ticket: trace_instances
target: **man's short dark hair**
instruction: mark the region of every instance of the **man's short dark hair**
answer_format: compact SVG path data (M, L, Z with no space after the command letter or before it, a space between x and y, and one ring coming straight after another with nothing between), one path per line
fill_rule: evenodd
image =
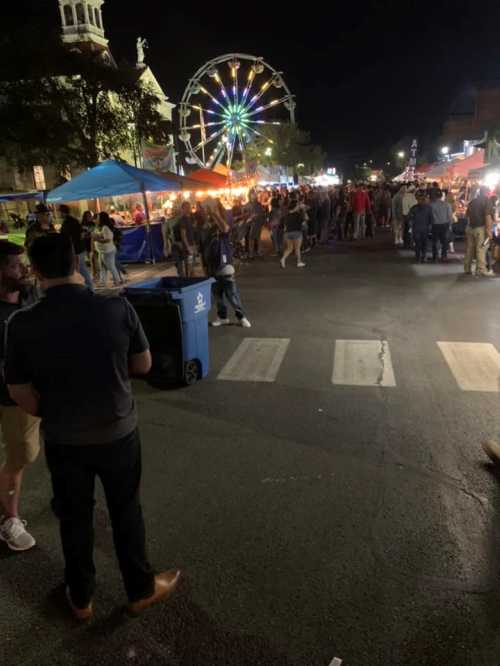
M75 269L75 257L73 245L71 240L68 236L53 233L36 238L30 246L28 252L31 263L37 272L43 277L47 279L53 279L66 278L72 275Z
M24 253L24 248L18 245L7 240L0 240L0 269L4 267L8 261L9 256L16 256L20 255Z
M64 204L61 204L59 210L60 208L60 213L63 215L69 215L70 213L70 209L68 205Z

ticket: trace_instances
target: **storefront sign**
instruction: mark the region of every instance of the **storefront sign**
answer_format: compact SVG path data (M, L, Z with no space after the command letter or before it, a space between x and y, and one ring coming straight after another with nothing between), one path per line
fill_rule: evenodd
M46 190L46 184L44 170L43 166L33 166L33 174L35 189L41 191Z

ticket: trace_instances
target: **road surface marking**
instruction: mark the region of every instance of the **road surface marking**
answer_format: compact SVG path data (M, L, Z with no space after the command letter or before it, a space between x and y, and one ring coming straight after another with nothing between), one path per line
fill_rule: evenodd
M245 338L221 371L218 376L219 380L240 381L271 382L275 380L291 340L287 338Z
M390 387L395 387L396 385L388 342L381 340L336 340L335 346L334 365L332 379L332 384L344 385Z
M334 657L329 666L341 666L342 662L342 660L336 657Z
M468 391L500 392L500 356L494 346L488 343L441 342L437 343L460 389Z

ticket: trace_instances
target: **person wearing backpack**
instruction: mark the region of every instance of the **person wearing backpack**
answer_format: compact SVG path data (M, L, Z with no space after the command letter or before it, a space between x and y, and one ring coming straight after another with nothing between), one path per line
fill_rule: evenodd
M211 211L209 220L211 232L206 245L205 263L208 276L215 279L212 289L217 308L217 318L211 324L214 328L230 324L226 302L226 298L234 310L239 325L245 328L250 328L251 324L245 314L236 282L233 261L233 252L230 239L230 228L226 220L216 211Z

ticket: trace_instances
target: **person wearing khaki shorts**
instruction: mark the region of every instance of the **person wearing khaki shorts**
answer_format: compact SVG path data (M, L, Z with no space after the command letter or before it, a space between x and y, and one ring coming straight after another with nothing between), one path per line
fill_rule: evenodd
M35 539L26 531L24 522L19 517L18 510L22 479L25 467L35 461L40 451L39 419L28 414L15 405L0 405L0 423L4 456L4 463L0 471L0 499L3 509L5 518L0 525L0 539L6 541L9 548L16 551L27 550L35 545Z
M40 449L39 432L40 419L26 413L11 400L3 376L3 349L0 355L0 425L3 454L0 470L0 540L5 542L12 551L25 551L35 546L35 540L26 530L26 522L19 517L19 502L24 469L37 458ZM0 240L0 336L4 339L4 330L7 319L19 309L36 301L35 290L26 285L27 271L23 260L24 248L4 240ZM37 214L45 214L43 210L37 210Z

